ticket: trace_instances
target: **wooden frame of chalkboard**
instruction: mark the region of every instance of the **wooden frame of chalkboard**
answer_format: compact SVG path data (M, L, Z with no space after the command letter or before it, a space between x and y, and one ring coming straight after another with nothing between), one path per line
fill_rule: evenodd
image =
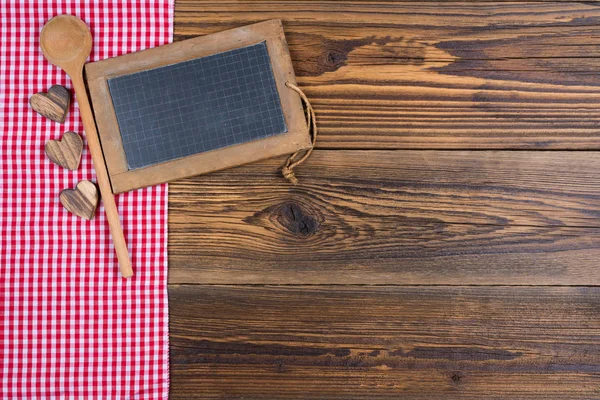
M297 93L286 87L286 82L297 84L280 19L255 24L179 42L85 65L85 73L99 136L113 192L118 193L253 162L310 148L311 141L301 100ZM286 133L188 156L137 169L129 169L115 111L108 84L109 79L187 61L265 42L287 129Z

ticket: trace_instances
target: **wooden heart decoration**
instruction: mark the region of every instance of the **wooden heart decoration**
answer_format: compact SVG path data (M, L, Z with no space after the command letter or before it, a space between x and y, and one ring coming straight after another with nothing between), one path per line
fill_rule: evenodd
M64 208L70 212L78 216L89 220L93 219L98 204L99 198L98 189L94 183L87 180L83 180L78 183L75 189L65 189L60 192L60 201Z
M83 147L83 142L81 138L77 133L70 131L64 133L60 140L50 140L45 145L45 153L51 161L58 165L73 171L78 169L80 163Z
M63 123L66 117L70 103L70 93L66 88L60 85L54 85L48 89L48 93L42 93L44 92L34 94L30 99L30 104L33 109L41 115L50 119L56 122Z

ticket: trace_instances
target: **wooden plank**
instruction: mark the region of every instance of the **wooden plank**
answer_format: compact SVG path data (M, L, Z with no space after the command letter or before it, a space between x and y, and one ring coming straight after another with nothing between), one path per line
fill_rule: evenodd
M171 399L209 398L280 399L371 399L375 398L446 399L586 399L597 398L600 391L600 370L598 359L600 352L600 288L541 287L250 287L170 286Z
M600 159L595 152L425 151L332 151L318 150L298 170L299 186L290 186L278 172L284 160L276 159L174 183L170 186L169 235L170 282L174 283L383 284L600 284L600 185Z
M262 1L212 1L178 0L176 5L175 32L176 40L215 32L271 18L282 18L298 80L316 108L321 134L320 148L397 148L600 149L600 82L597 59L600 54L600 9L596 3L543 3L454 2L442 5L418 2Z

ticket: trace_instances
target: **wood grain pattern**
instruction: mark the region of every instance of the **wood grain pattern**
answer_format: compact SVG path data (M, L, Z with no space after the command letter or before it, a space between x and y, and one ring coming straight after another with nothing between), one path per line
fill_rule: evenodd
M277 171L283 160L276 159L172 184L170 188L169 219L169 247L170 283L198 282L205 283L352 284L600 284L600 272L597 267L600 253L600 158L593 152L326 151L318 150L297 170L302 185L291 187L281 180Z
M513 2L261 1L218 1L176 0L175 41L272 18L282 18L298 81L315 107L319 121L319 150L297 171L301 184L294 188L281 181L277 159L171 184L169 190L169 271L172 398L271 399L591 399L600 398L599 339L600 287L598 263L600 256L600 158L595 151L405 151L396 149L440 149L599 150L600 84L598 72L600 2ZM582 287L544 287L535 285L586 285ZM180 286L176 283L204 283L216 285Z
M50 160L61 167L74 171L78 169L81 159L83 147L83 141L80 136L75 132L69 131L64 133L60 140L50 140L45 145L45 153Z
M282 19L298 81L314 105L320 124L319 148L397 148L591 149L600 149L600 78L597 61L600 35L600 8L596 2L578 3L544 3L454 2L440 5L426 2L258 1L218 1L177 0L175 19L175 41L272 18Z
M92 181L84 180L78 183L74 189L65 189L60 192L60 202L66 210L78 216L89 220L93 219L99 200L99 196L97 187Z
M593 399L600 393L599 340L600 288L506 287L353 287L228 287L170 286L171 398L272 399L396 399L400 398L421 399Z
M30 99L30 106L39 114L51 120L62 124L65 120L70 104L70 94L67 88L60 85L53 85L48 89L47 93L42 92L34 94Z

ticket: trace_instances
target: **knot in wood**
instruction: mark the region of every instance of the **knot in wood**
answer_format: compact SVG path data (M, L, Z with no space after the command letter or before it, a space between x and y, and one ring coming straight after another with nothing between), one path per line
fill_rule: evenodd
M462 377L460 373L454 373L451 375L451 379L453 383L453 384L457 385L461 383L461 381Z
M286 203L281 206L280 211L279 221L287 230L296 235L304 237L310 236L317 232L319 225L316 219L309 215L296 203Z
M339 68L341 66L346 62L347 58L347 54L339 52L340 51L334 50L329 50L326 54L325 59L327 64L333 67Z

